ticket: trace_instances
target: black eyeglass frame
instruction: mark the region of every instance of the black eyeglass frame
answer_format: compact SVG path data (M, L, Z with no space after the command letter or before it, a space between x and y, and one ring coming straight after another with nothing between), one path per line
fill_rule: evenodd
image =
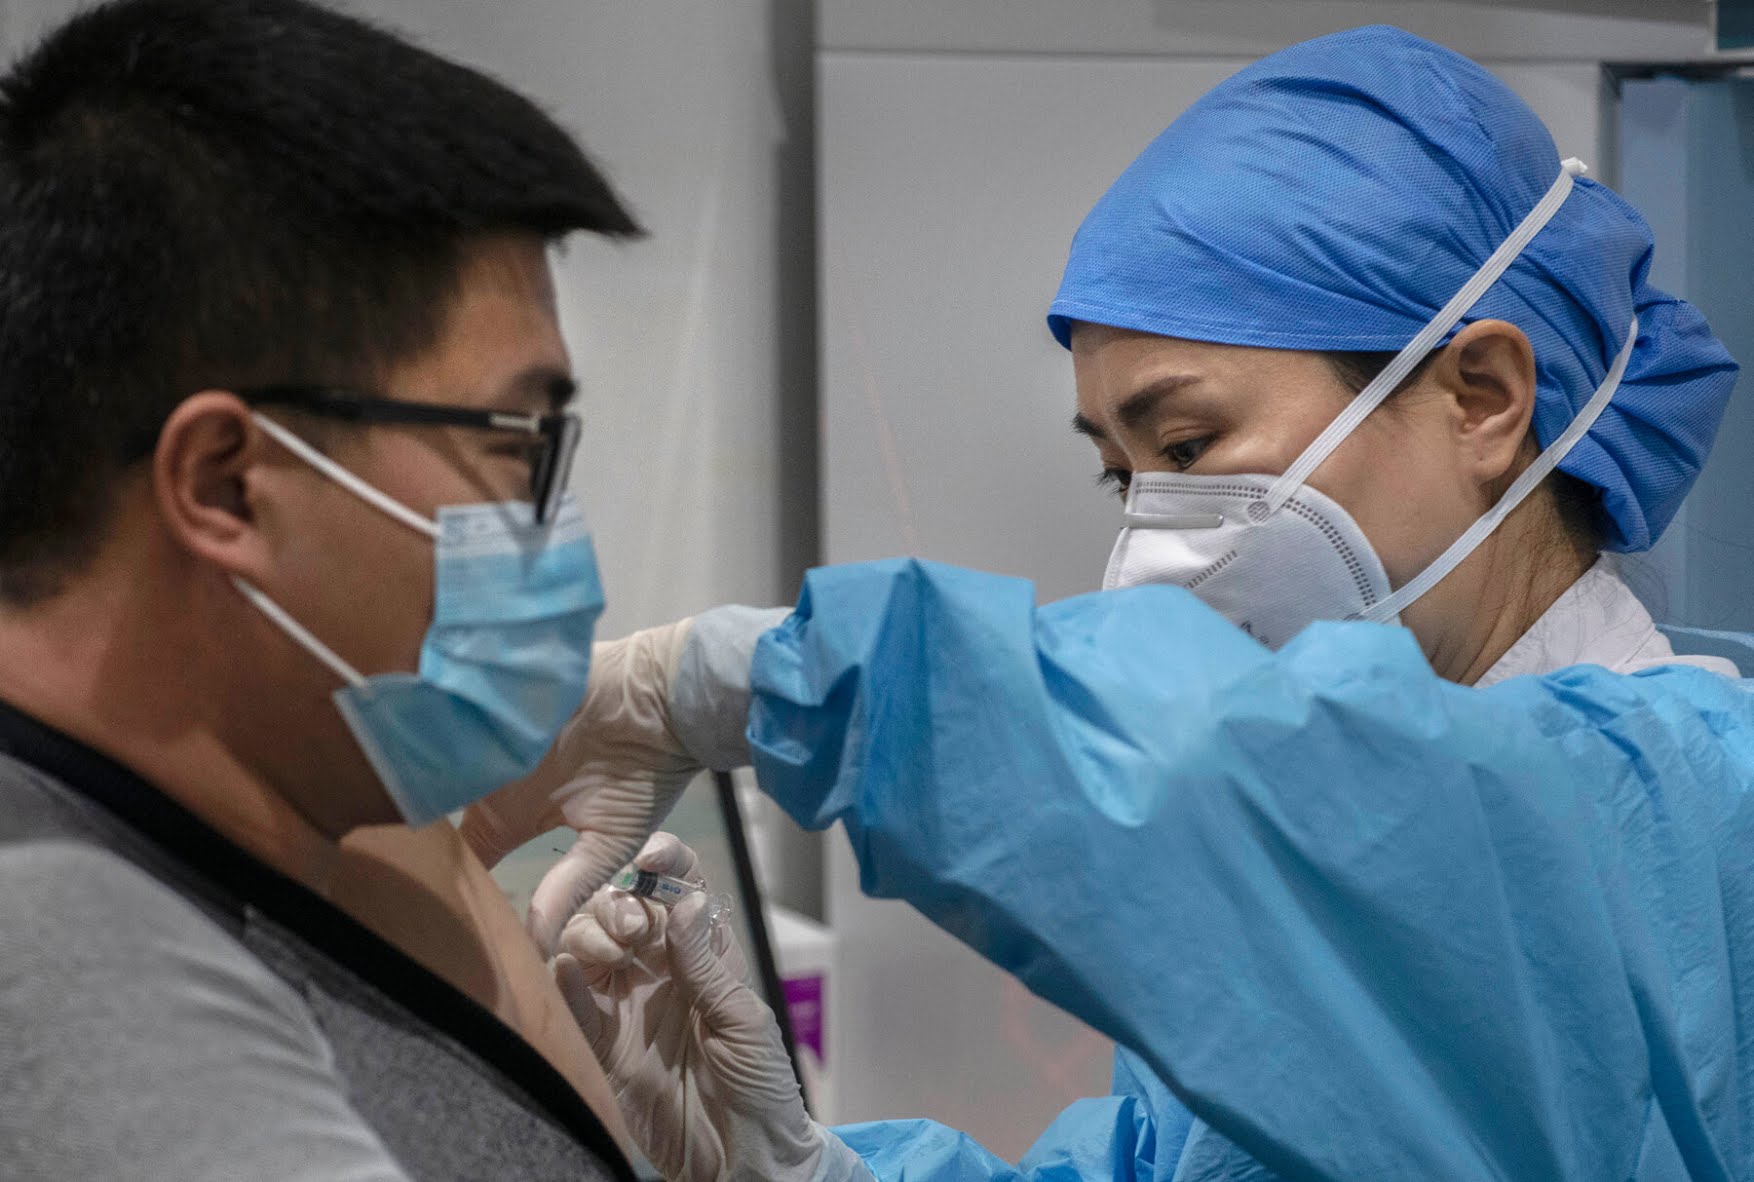
M541 445L531 466L531 491L537 524L547 524L553 517L565 488L582 429L576 414L564 412L536 415L386 398L338 387L297 385L276 385L235 390L236 394L252 405L285 405L330 418L363 424L445 426L526 434Z

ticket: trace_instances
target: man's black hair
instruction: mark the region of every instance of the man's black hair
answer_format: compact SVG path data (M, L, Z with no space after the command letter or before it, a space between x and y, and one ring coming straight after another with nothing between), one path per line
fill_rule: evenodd
M174 405L197 390L279 382L365 383L435 343L471 243L494 233L529 233L553 240L577 229L626 238L641 231L577 143L534 104L499 83L360 20L303 0L114 0L81 14L51 34L0 80L0 599L23 603L50 593L100 540L118 475L147 456Z

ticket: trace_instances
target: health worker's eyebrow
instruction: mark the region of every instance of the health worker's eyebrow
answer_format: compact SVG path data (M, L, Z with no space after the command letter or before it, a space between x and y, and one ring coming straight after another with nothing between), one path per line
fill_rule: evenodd
M1071 427L1074 432L1097 440L1104 440L1108 437L1105 432L1092 421L1081 413L1075 413L1071 421Z
M1194 375L1174 375L1154 380L1125 399L1115 411L1115 417L1126 430L1136 430L1156 414L1162 402L1184 388L1200 383L1201 379ZM1107 432L1082 413L1074 414L1071 424L1073 432L1103 441L1108 438Z

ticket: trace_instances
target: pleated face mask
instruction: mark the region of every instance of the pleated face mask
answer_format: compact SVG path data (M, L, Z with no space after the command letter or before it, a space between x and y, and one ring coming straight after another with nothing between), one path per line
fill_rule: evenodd
M1310 623L1322 619L1398 623L1400 612L1448 575L1549 475L1606 408L1621 381L1639 333L1636 316L1603 382L1571 423L1514 482L1498 502L1421 573L1393 591L1379 556L1358 524L1339 504L1308 485L1310 475L1450 332L1559 209L1584 165L1568 159L1551 189L1470 280L1282 475L1136 474L1129 491L1123 524L1104 577L1105 590L1154 583L1183 586L1267 646L1278 649Z
M255 416L263 430L320 472L390 516L435 540L435 612L421 645L418 671L362 675L258 589L239 579L237 589L289 636L345 682L334 694L335 704L392 800L410 825L422 825L483 797L534 769L584 699L594 627L604 603L590 536L577 503L564 496L552 521L540 524L532 503L510 502L441 507L432 522L363 481L270 418Z

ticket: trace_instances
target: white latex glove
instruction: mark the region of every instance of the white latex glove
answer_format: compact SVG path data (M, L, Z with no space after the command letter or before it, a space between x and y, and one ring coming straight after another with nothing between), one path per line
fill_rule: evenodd
M605 888L566 925L555 967L557 982L609 1080L631 1134L662 1175L674 1182L875 1182L868 1168L840 1139L808 1116L773 1013L744 981L746 961L728 926L713 932L707 916L709 892L694 895L672 909ZM673 835L656 834L635 861L641 868L690 879L697 875L697 857Z
M533 895L527 925L544 956L552 954L562 924L634 854L668 814L684 788L702 768L729 769L749 762L745 734L750 704L750 667L759 636L786 619L788 610L724 606L677 623L638 632L622 640L594 646L589 687L584 703L536 773L469 808L464 817L463 836L488 867L520 844L561 824L572 826L580 835L570 851L546 874Z
M541 765L528 777L489 796L466 810L460 831L480 859L489 867L526 840L564 824L578 831L576 842L542 881L532 899L526 925L544 956L551 956L562 925L587 898L631 859L670 811L679 795L703 766L687 752L670 727L670 686L694 624L692 619L637 632L621 640L594 645L586 699Z

